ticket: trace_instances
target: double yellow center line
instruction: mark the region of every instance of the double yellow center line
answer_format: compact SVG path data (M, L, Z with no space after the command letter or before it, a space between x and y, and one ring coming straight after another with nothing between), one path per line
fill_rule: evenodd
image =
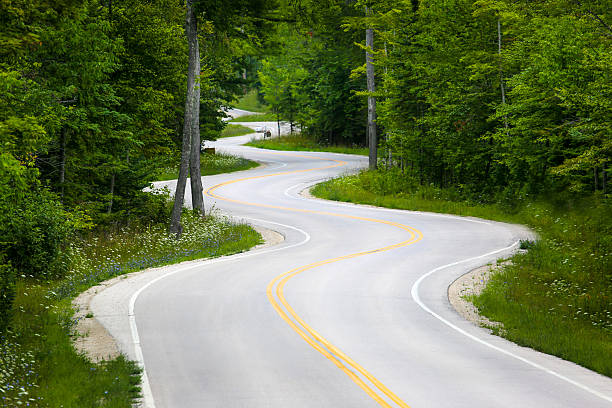
M271 153L280 155L336 162L331 165L302 170L297 170L236 179L216 185L206 190L208 196L221 200L252 206L277 209L286 211L306 213L330 216L389 225L406 231L410 235L407 240L391 245L371 250L328 259L301 266L276 276L268 285L266 291L268 299L281 318L311 346L331 361L348 376L372 398L384 407L393 407L392 403L403 408L410 408L407 404L365 369L318 333L301 318L288 303L284 296L283 290L288 281L298 274L317 267L345 260L382 252L411 245L423 239L422 233L416 229L403 224L384 220L354 216L323 211L317 211L247 202L226 198L216 194L215 190L228 185L245 181L284 175L327 169L342 166L348 163L343 161L302 155Z

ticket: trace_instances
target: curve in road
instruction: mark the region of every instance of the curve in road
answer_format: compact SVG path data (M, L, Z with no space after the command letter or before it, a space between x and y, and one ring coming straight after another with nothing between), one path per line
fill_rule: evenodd
M591 407L610 406L611 380L562 360L516 346L464 321L451 308L446 297L447 285L464 272L513 252L516 240L526 234L520 227L459 217L384 209L305 199L292 193L344 170L365 167L365 159L335 154L282 154L239 146L250 137L219 140L216 148L275 165L249 171L237 181L235 175L220 175L205 178L210 188L207 203L239 217L275 227L287 238L279 247L152 272L114 286L98 295L92 303L93 312L119 341L128 357L135 358L135 347L139 347L157 407L355 407L382 406L443 407ZM138 334L133 340L119 306L133 298L130 314Z

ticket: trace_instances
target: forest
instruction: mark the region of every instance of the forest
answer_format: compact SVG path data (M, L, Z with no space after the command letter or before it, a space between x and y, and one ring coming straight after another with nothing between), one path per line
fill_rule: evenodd
M371 172L358 180L378 193L406 195L429 188L432 198L481 205L497 204L512 214L542 199L558 208L581 211L600 227L596 244L603 296L599 309L608 308L611 289L610 260L609 171L612 154L612 17L609 2L597 0L367 0L228 0L104 0L1 0L0 5L0 335L1 349L0 396L6 403L57 406L67 391L51 380L58 357L35 351L43 345L27 332L69 338L68 300L81 290L110 276L110 269L88 281L83 259L94 257L73 244L135 228L157 228L158 235L187 233L202 223L200 215L184 214L184 226L176 219L183 213L181 201L173 206L168 194L152 194L145 191L165 167L181 165L179 181L200 170L199 140L215 140L224 127L223 111L248 91L255 92L269 111L320 146L369 147ZM111 406L129 406L138 370L123 360L101 368L100 385L120 371L120 383L105 400L106 385L80 392ZM250 234L219 221L215 234L229 242ZM612 324L608 315L602 324L608 337ZM32 324L23 314L44 316ZM89 402L74 397L74 403L89 406ZM91 366L82 361L83 369L84 377ZM197 83L197 96L188 92ZM28 293L39 296L30 303ZM202 203L193 206L203 212Z

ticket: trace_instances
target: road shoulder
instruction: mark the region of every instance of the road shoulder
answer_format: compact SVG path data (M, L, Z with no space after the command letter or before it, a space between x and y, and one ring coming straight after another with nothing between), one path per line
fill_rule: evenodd
M104 325L93 315L92 301L96 296L120 282L159 270L160 268L149 268L149 269L118 276L90 288L75 298L71 303L74 311L73 320L77 322L74 329L73 344L77 352L84 355L93 362L97 362L116 359L121 353L119 342L112 336ZM278 232L258 225L251 226L261 235L264 242L250 249L251 251L280 244L285 240L284 236ZM183 262L179 264L169 265L161 268L183 264L203 262L210 260L210 258L199 259L199 260Z

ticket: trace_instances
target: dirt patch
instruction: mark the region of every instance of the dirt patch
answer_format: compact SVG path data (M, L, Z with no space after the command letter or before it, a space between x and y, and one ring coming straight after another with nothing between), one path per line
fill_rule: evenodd
M76 335L73 340L73 344L77 352L81 353L88 357L91 361L96 362L115 359L120 355L119 347L116 341L92 313L90 306L92 299L99 293L119 282L125 279L147 272L149 270L145 270L119 276L101 283L93 287L82 293L72 301L72 306L75 311L73 318L77 321L75 329ZM275 231L258 226L252 227L263 236L264 243L256 246L252 250L279 244L285 240L283 235Z
M76 350L80 353L85 354L92 362L99 362L103 360L111 360L117 358L120 354L119 348L115 341L105 328L93 315L90 308L90 303L94 296L108 287L117 282L117 278L113 278L87 290L79 295L72 303L73 308L75 311L74 318L77 322L75 330L77 333L73 343Z
M492 264L483 266L465 274L460 277L451 284L448 289L448 297L451 304L456 311L463 317L469 321L481 327L492 328L503 328L500 322L494 322L479 314L477 309L467 298L478 295L482 292L491 276L497 272L504 265L508 264L508 261L500 264Z

